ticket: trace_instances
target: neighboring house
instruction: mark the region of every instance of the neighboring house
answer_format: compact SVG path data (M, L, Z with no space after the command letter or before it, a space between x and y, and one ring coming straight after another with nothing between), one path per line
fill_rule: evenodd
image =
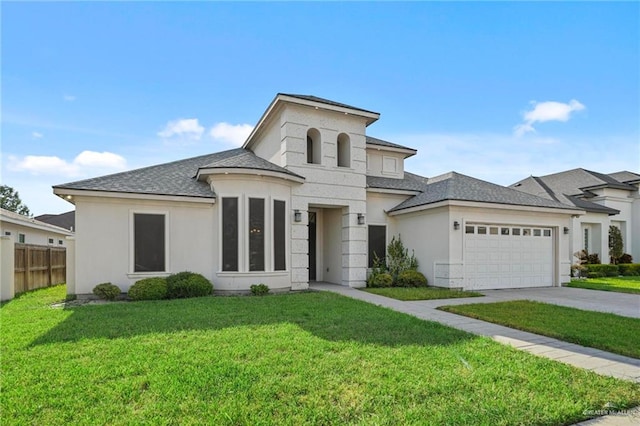
M59 214L45 214L34 217L37 220L47 223L69 230L73 232L75 229L75 210Z
M572 205L585 211L585 215L573 217L570 229L571 236L569 249L571 254L585 249L588 253L597 253L603 263L609 263L610 259L608 246L609 226L613 225L619 228L623 237L624 251L632 255L635 261L640 261L640 174L626 171L608 174L599 173L579 168L540 177L529 177L511 185L512 188L542 197Z
M414 149L367 136L366 128L380 117L378 113L311 96L277 94L241 148L110 175L54 186L54 193L76 205L76 283L67 290L71 293L88 294L97 283L112 282L126 292L135 281L148 276L163 276L186 270L201 273L213 281L217 291L247 291L252 284L263 283L275 290L305 290L311 281L321 281L363 288L375 253L382 258L392 237L400 234L406 247L415 251L420 269L435 286L472 289L553 286L569 280L570 265L569 239L562 230L571 225L571 216L584 213L582 208L471 178L454 172L429 179L404 171L404 160L418 152Z
M66 237L74 235L73 233L65 229L10 211L4 209L0 209L0 215L1 235L10 237L16 243L20 243L61 247L66 247L67 244Z

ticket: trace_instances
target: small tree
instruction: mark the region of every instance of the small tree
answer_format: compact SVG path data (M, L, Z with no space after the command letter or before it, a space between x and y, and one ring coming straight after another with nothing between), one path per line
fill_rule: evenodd
M609 231L609 250L610 260L612 264L617 264L624 253L623 250L623 240L621 232L619 228L610 224Z
M0 185L0 207L7 210L23 215L31 217L30 209L25 205L23 203L19 196L19 193L11 187L7 185Z
M408 255L408 249L404 248L400 234L396 240L395 235L387 248L387 253L386 260L388 272L392 277L395 283L400 273L407 270L417 270L418 266L418 262L413 252L411 256Z

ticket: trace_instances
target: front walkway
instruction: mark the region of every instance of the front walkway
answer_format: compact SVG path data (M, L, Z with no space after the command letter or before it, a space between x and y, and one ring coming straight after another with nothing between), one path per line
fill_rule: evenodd
M314 283L309 287L314 290L329 291L415 316L425 320L435 321L452 327L478 335L487 336L497 341L531 353L595 372L600 374L640 383L640 360L543 336L443 311L437 310L438 306L456 304L528 299L535 300L532 296L535 289L528 289L524 292L505 290L481 292L488 295L481 298L446 299L425 301L401 301L373 294L356 289L339 285L323 283ZM593 293L604 293L591 290L567 289L587 291ZM499 293L499 297L494 296L493 293Z
M640 383L640 360L586 347L523 331L438 310L436 308L444 305L526 299L536 300L584 309L589 309L595 297L600 297L600 291L568 288L571 294L540 291L548 289L504 290L483 291L484 297L433 300L427 301L400 301L344 286L325 283L313 283L309 286L312 290L329 291L415 316L425 320L434 321L481 336L487 336L498 342L509 345L521 350L580 368L587 369L599 374ZM577 424L581 426L618 426L637 425L640 418L640 406L625 412L596 418ZM632 309L633 316L638 317L638 311ZM603 311L594 305L591 310ZM631 306L638 306L635 298ZM580 294L588 291L595 294ZM624 296L636 296L625 293ZM606 308L604 312L612 312ZM573 290L578 290L574 295Z

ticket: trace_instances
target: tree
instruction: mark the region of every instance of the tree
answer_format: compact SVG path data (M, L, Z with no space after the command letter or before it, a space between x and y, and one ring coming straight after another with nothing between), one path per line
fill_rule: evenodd
M31 213L28 207L25 205L23 203L19 196L19 193L9 186L5 185L0 185L0 207L7 210L23 215L30 217Z
M621 232L619 228L615 226L611 225L609 228L609 253L611 260L611 264L617 264L620 259L624 253L623 240Z

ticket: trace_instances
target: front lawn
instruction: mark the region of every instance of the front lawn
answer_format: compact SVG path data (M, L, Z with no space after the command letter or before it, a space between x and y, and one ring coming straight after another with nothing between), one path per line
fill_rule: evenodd
M607 313L589 311L525 300L493 303L446 306L438 308L446 311L467 316L558 339L640 359L640 319L625 317Z
M640 277L636 276L626 276L624 277L618 277L598 278L578 280L573 280L566 286L580 288L627 293L640 294Z
M453 290L441 288L429 287L409 288L397 287L389 287L385 288L365 288L361 290L371 293L404 301L428 300L441 299L475 297L483 296L481 293L466 291Z
M571 424L585 419L584 410L599 410L609 403L621 409L640 404L640 386L540 358L476 336L359 301L325 292L258 297L214 297L148 302L123 302L67 308L53 308L49 305L64 298L64 286L24 294L0 308L2 363L0 398L3 424L341 424Z

